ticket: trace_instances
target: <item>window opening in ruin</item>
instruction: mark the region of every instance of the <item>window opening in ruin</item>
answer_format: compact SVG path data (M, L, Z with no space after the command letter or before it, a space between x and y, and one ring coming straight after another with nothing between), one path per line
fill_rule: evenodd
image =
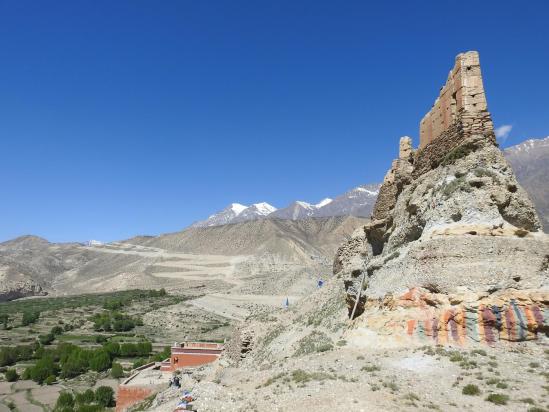
M451 96L451 106L450 104L451 110L452 120L456 117L457 113L457 92L453 92Z

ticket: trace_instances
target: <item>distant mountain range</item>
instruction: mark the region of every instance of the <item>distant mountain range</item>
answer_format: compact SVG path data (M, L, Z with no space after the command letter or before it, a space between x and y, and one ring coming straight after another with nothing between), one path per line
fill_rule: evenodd
M357 187L333 199L327 198L316 204L300 201L296 201L284 208L279 209L265 202L254 204L248 206L237 203L233 203L222 210L201 221L196 222L190 227L210 227L261 219L284 219L297 220L315 217L350 216L369 217L378 195L380 184L369 184ZM516 145L503 150L505 157L511 164L519 182L528 192L537 209L545 231L549 231L549 136L541 139L530 139Z
M380 184L370 184L357 187L333 199L327 198L316 204L300 201L296 201L284 208L279 209L265 202L254 204L247 206L237 203L233 203L202 221L195 222L191 227L209 227L260 219L280 219L299 220L314 217L325 217L346 216L369 217L378 195Z
M549 232L549 136L541 139L529 139L520 144L505 149L504 154L506 158L510 163L515 173L520 184L525 188L535 205L544 228L545 232Z

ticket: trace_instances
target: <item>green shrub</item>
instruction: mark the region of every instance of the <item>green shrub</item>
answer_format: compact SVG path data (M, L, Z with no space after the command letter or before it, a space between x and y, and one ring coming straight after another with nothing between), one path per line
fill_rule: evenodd
M53 360L50 356L45 356L38 360L34 366L30 368L30 378L34 381L41 384L51 375L56 376L59 370L58 366Z
M100 405L104 407L109 407L114 406L114 391L111 387L105 386L101 386L95 390L95 402Z
M31 378L31 373L32 367L28 367L26 368L25 368L23 373L21 377L24 380L30 380Z
M50 345L55 339L55 335L54 335L50 333L49 334L43 335L39 335L38 339L41 344L47 346L45 345Z
M294 356L299 356L317 352L323 352L328 351L333 349L332 340L325 334L321 332L317 331L313 331L312 333L304 337L297 342L298 346Z
M95 351L89 361L89 365L92 370L99 372L104 371L110 368L112 363L111 357L110 357L109 353L102 349L100 349Z
M492 171L485 169L481 168L477 168L473 170L474 175L477 177L489 177L494 179L498 175Z
M95 342L99 344L102 344L107 342L107 337L103 335L96 335L95 338Z
M14 347L4 347L0 348L0 366L7 366L18 361L32 359L33 350L31 345L21 345Z
M27 326L34 323L38 320L40 316L40 312L36 311L27 311L23 313L22 322L22 326Z
M118 379L118 378L122 378L124 376L124 372L122 367L121 364L117 363L113 363L112 365L111 374L112 377Z
M491 402L497 405L505 405L509 399L509 396L508 396L504 394L492 393L485 399L486 401Z
M56 326L51 329L50 334L57 336L63 334L64 330L63 328L59 326Z
M472 395L470 396L478 395L480 394L480 390L477 385L471 384L467 384L469 385L464 386L462 390L462 394L467 395Z
M57 379L56 378L55 376L51 375L47 377L44 382L47 385L51 385L55 383Z
M75 401L73 395L69 392L61 392L56 402L54 411L60 411L69 409L70 411L74 407Z
M133 369L139 368L147 363L147 360L143 358L139 358L134 361L132 365Z
M457 352L453 352L450 357L449 360L452 362L463 362L465 359L462 355L461 353Z
M18 380L19 379L19 375L17 373L15 369L7 369L4 374L6 381L10 382L14 382Z
M379 366L375 365L366 365L361 368L361 371L370 372L374 372L379 371L381 370Z
M91 389L87 389L87 390L81 393L76 394L75 400L77 404L88 404L93 403L95 399L95 395L93 390Z
M103 347L110 355L113 358L121 355L121 348L119 343L115 342L107 342Z
M453 180L443 186L442 191L443 195L448 198L452 195L455 191L460 190L467 192L470 192L471 190L470 186L466 184L466 180L465 177L461 177Z
M165 347L164 347L163 351L155 354L152 357L152 361L160 362L170 357L171 353L171 350L169 346Z
M464 145L455 148L449 151L444 157L441 162L441 166L449 165L454 163L458 160L465 157L472 152L474 148Z

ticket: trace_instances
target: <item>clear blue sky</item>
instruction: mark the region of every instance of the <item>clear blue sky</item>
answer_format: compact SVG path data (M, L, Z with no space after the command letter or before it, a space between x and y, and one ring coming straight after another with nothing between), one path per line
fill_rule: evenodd
M549 1L484 1L245 1L30 1L0 0L0 240L33 233L53 241L122 239L138 234L156 234L180 229L235 201L247 204L264 200L280 208L295 199L315 202L361 184L380 181L397 152L398 137L410 134L417 145L418 123L433 102L458 52L479 49L490 111L497 126L512 125L505 146L549 134Z

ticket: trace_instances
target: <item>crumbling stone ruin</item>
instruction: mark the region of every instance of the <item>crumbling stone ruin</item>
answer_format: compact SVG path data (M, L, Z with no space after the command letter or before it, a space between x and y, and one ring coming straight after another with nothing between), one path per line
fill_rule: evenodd
M483 86L478 53L473 51L457 55L454 66L434 105L420 123L420 146L414 151L410 137L401 138L398 159L394 160L386 175L369 223L355 232L350 240L338 250L334 263L334 273L344 279L349 315L355 317L355 327L366 327L382 335L399 331L408 336L426 335L438 343L463 343L466 336L492 344L500 339L515 340L534 339L538 333L547 331L543 314L549 300L549 239L540 229L540 223L531 200L517 182L512 170L497 145ZM491 336L487 340L478 336Z
M487 110L487 103L482 78L478 52L473 51L459 54L456 58L454 68L450 71L448 78L432 108L420 122L420 150L437 138L446 136L452 133L456 124L464 130L461 132L469 135L482 134L492 129L492 122L490 114Z

